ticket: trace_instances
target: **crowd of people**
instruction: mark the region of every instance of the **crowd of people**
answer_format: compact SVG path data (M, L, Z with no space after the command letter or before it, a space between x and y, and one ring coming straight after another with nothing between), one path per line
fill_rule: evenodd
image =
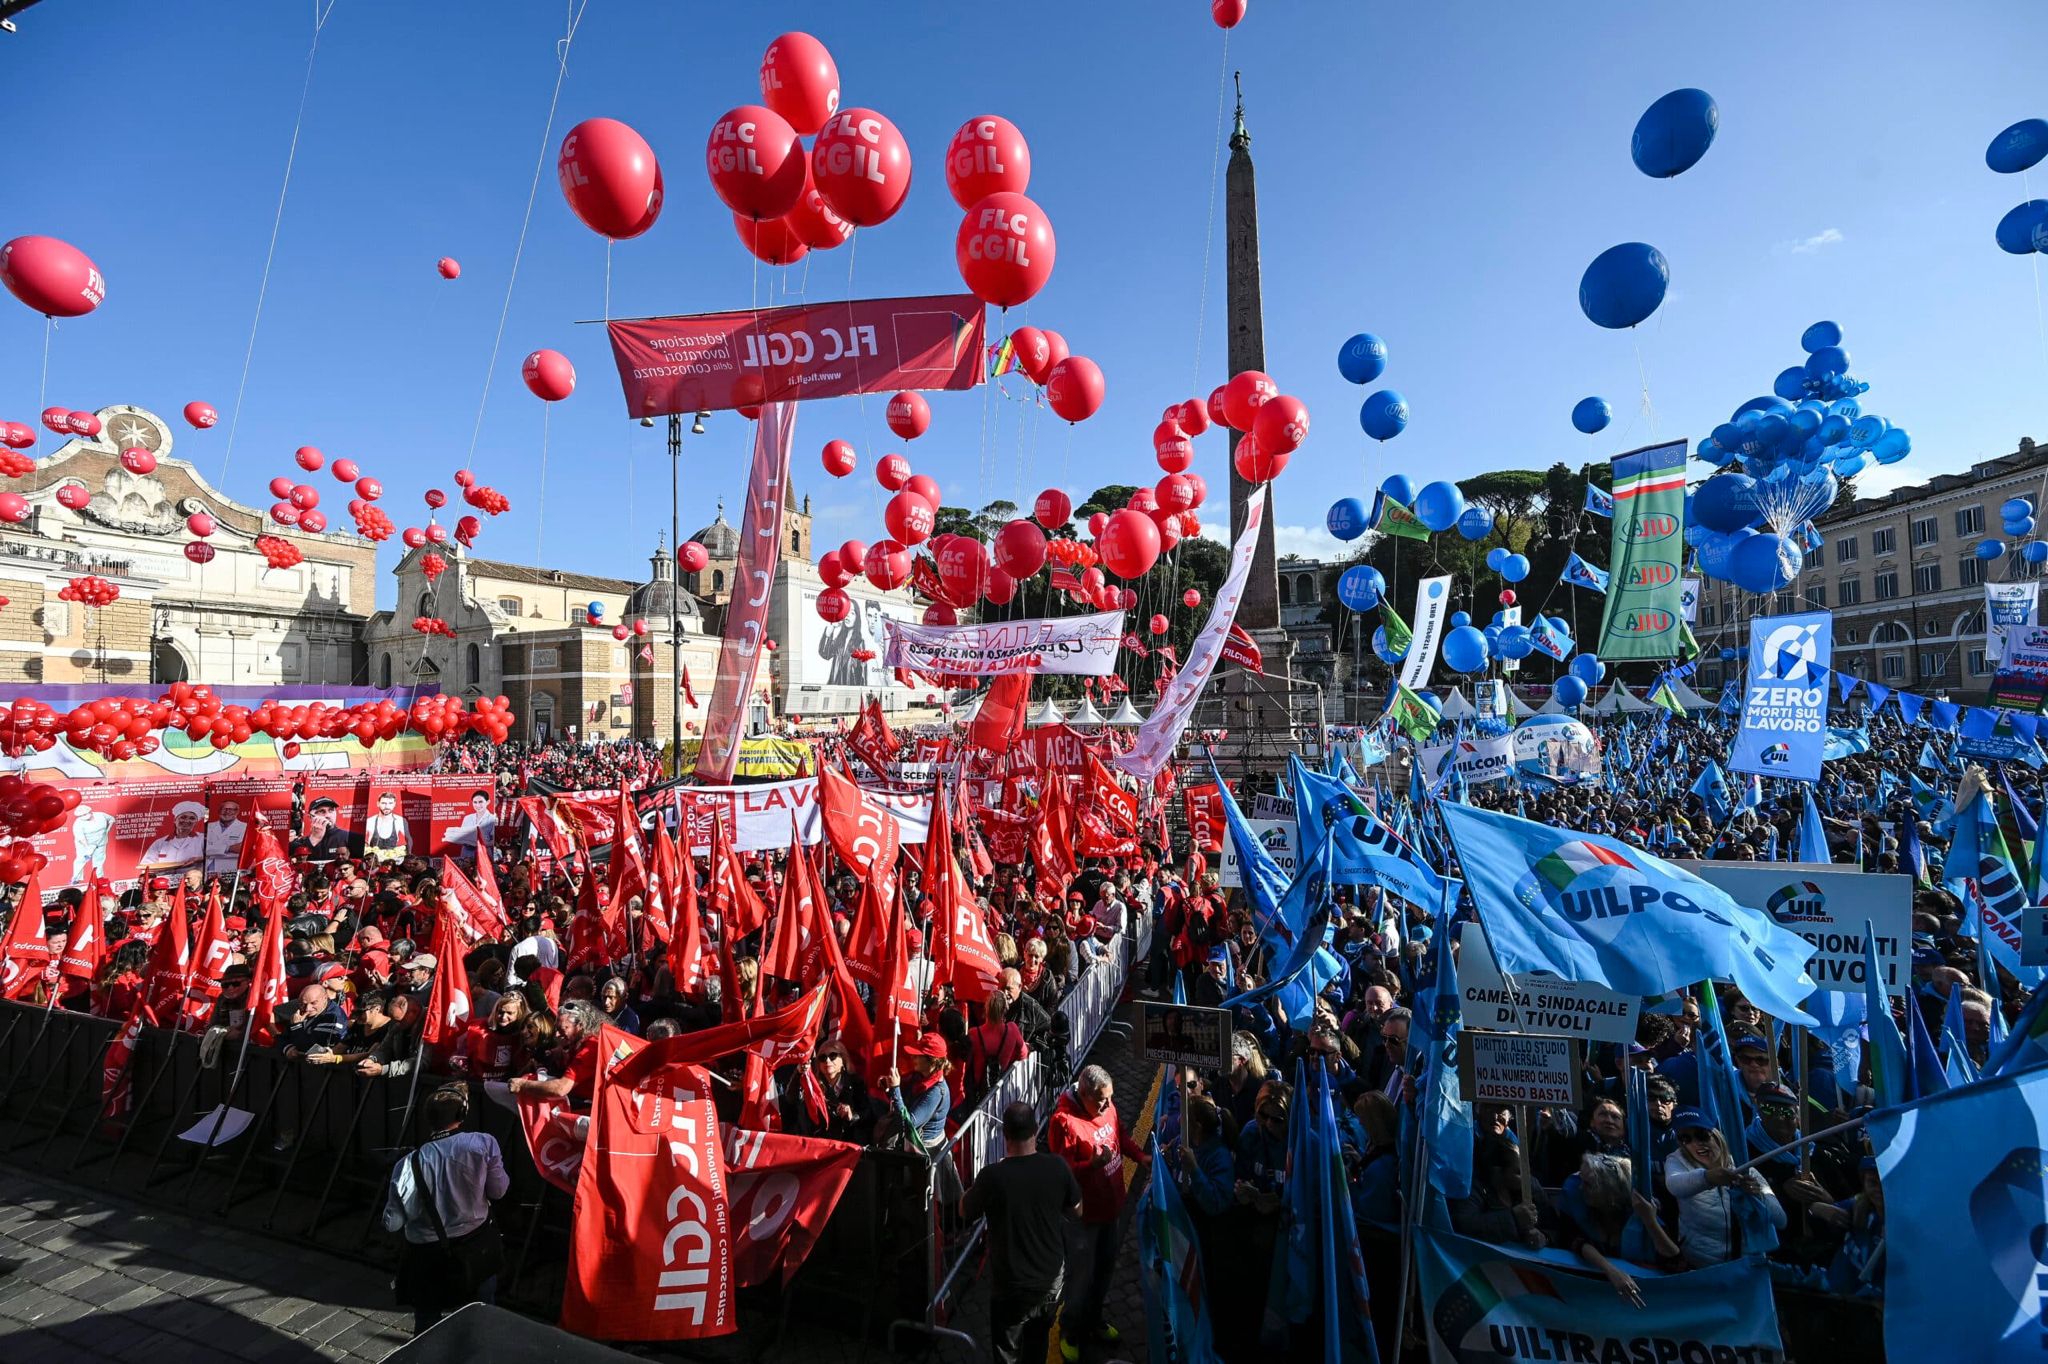
M1303 1121L1296 1075L1320 1069L1339 1095L1344 1167L1360 1228L1394 1228L1421 1195L1403 1161L1417 1102L1418 1012L1446 942L1432 932L1436 906L1408 904L1372 885L1335 886L1331 944L1345 965L1301 1024L1270 1002L1234 1003L1277 969L1242 891L1220 887L1213 853L1141 838L1122 856L1080 859L1071 877L1031 863L985 865L963 829L954 850L1001 967L987 999L969 999L932 977L933 888L917 855L901 860L903 959L919 1022L884 1049L856 1045L836 1004L809 1054L775 1076L772 1122L786 1132L929 1152L942 1197L993 1226L996 1357L1033 1358L1062 1301L1061 1344L1068 1360L1138 1324L1104 1315L1117 1246L1145 1159L1106 1069L1067 1073L1066 992L1149 930L1150 954L1128 964L1145 997L1232 1009L1229 1068L1166 1075L1182 1106L1165 1150L1200 1238L1219 1353L1240 1360L1290 1346L1267 1306L1276 1246L1284 1235L1291 1125ZM1749 1151L1761 1154L1868 1110L1868 1074L1837 1074L1835 1052L1724 987L1641 1016L1635 1041L1586 1051L1580 1106L1474 1112L1470 1191L1440 1211L1459 1233L1498 1244L1565 1250L1639 1301L1632 1265L1681 1270L1761 1252L1784 1278L1852 1298L1883 1291L1884 1193L1857 1128L1741 1169L1702 1095L1695 1035L1725 1034ZM391 864L299 846L293 891L279 903L290 996L267 1025L285 1058L395 1078L422 1066L483 1091L587 1107L599 1075L598 1036L607 1025L646 1040L684 1035L787 1003L797 986L771 970L765 926L726 939L715 867L685 858L721 968L682 983L641 905L629 906L623 938L592 921L605 871L512 835L490 851L508 928L449 960L432 951L447 889L425 855ZM1457 794L1560 827L1606 833L1661 853L1738 860L1791 856L1802 805L1788 790L1728 815L1692 789L1709 762L1724 763L1732 720L1664 715L1595 720L1609 763L1601 781L1538 791L1503 782ZM1897 871L1908 829L1930 862L1913 897L1912 990L1897 1007L1920 1008L1935 1036L1956 992L1976 1064L2026 998L2009 973L1981 969L1962 903L1939 883L1942 822L1900 778L1917 764L1923 734L1882 719L1865 726L1870 748L1830 764L1819 795L1835 860ZM192 867L102 899L103 967L83 979L58 964L89 897L66 887L46 915L53 952L23 999L121 1017L144 989L150 944L180 904L196 930L209 890L220 889L234 946L197 1022L240 1034L265 926L252 878ZM451 746L440 762L499 774L504 792L645 785L659 777L657 754L642 745ZM1010 1159L975 1174L946 1143L1010 1068L1036 1053L1061 1091L1051 1114L1014 1106L998 1114ZM437 978L452 972L466 989L469 1020L451 1044L427 1052L421 1041ZM824 905L843 952L861 910L865 880L826 854ZM771 907L794 870L782 850L741 856L748 892ZM428 1114L438 1129L484 1128L517 1145L517 1122L444 1098ZM1401 1297L1391 1239L1366 1231L1376 1315ZM1397 807L1409 785L1392 765L1360 778L1361 794ZM422 1204L399 1191L387 1222L423 1242ZM1967 785L1940 742L1925 784L1952 793ZM722 1118L739 1118L739 1056L717 1098ZM2036 773L2017 766L2000 777L2038 800ZM1631 1122L1631 1072L1648 1100Z

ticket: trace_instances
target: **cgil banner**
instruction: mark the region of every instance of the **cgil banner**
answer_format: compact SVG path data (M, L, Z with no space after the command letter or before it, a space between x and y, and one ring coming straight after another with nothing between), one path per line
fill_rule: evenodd
M709 785L731 781L739 758L744 717L761 661L776 568L781 560L781 527L788 483L795 414L794 404L780 401L763 407L756 422L753 456L731 598L727 603L718 666L695 768L696 779Z
M2037 581L2030 581L1985 584L1987 628L1985 654L1987 661L1995 664L2004 661L2008 636L2022 629L2040 624L2038 604L2040 587Z
M1605 661L1677 658L1683 633L1682 579L1686 442L1681 440L1626 453L1613 459L1615 515L1611 525L1610 588L1605 600L1597 653Z
M1629 1265L1641 1296L1638 1306L1563 1250L1513 1251L1439 1231L1418 1230L1420 1278L1432 1364L1522 1364L1526 1361L1743 1361L1747 1364L1780 1364L1784 1357L1767 1269L1760 1258L1751 1257L1667 1276Z
M611 321L607 326L630 418L722 410L771 402L910 390L969 389L981 382L985 328L983 303L971 294L842 301L766 309Z
M1450 574L1422 579L1417 585L1409 649L1402 662L1400 682L1412 690L1425 689L1436 660L1440 639L1451 607Z
M1124 631L1124 612L1118 611L1055 619L1043 618L949 627L925 625L883 618L887 666L923 672L983 676L1023 673L1100 676L1114 671Z
M1826 678L1832 663L1832 615L1824 611L1796 615L1760 617L1752 622L1749 673L1743 692L1741 723L1727 763L1732 771L1818 783L1823 759L1829 689Z
M1806 967L1819 989L1862 995L1865 991L1865 936L1873 937L1880 976L1888 994L1905 994L1909 983L1913 882L1910 876L1827 870L1817 867L1774 867L1768 864L1682 860L1672 863L1722 890L1738 903L1767 914L1774 922L1805 939L1816 949Z
M731 832L735 849L742 852L788 848L793 830L804 845L816 844L824 835L815 777L789 781L739 786L678 786L671 788L673 807L667 820L673 827L679 818L688 820L687 837L691 854L709 854L713 820L722 818ZM901 843L921 844L926 838L931 812L932 792L929 786L921 790L897 791L862 787L866 799L894 813L901 827Z

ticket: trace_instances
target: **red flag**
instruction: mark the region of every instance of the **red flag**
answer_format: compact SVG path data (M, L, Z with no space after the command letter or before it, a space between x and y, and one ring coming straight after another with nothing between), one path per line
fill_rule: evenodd
M615 914L627 915L629 901L637 895L645 905L648 888L644 842L630 797L622 786L619 792L608 869L610 903Z
M846 737L846 744L877 777L886 777L900 745L882 712L878 699L872 698L863 709L858 720Z
M652 1077L670 1067L706 1065L761 1041L772 1041L780 1048L803 1050L817 1033L823 1014L824 990L813 987L781 1010L649 1042L611 1068L612 1077L624 1085L645 1087Z
M180 879L170 911L156 938L144 968L142 997L156 1018L170 1018L176 1024L190 986L194 966L187 919L184 881Z
M818 802L825 833L836 855L862 878L893 882L897 856L902 844L900 823L894 814L870 802L857 785L842 772L821 763L818 780Z
M823 896L812 875L812 869L800 838L793 829L779 902L773 943L762 964L763 973L806 986L813 984L821 975L822 951L819 934L830 929L823 925Z
M468 1023L471 1011L466 968L462 958L463 949L456 937L452 915L444 913L437 916L432 945L436 962L424 1017L421 1022L421 1036L426 1046L446 1051L461 1034Z
M268 913L263 926L261 943L254 967L247 1000L253 1039L258 1045L269 1046L275 1039L274 1010L288 999L288 988L282 956L283 915L281 911Z
M862 1000L835 931L828 922L822 935L827 982L836 1006L841 1036L849 1052L855 1057L866 1058L872 1051L873 1030L865 1004Z
M698 1091L640 1092L620 1082L602 1085L593 1107L588 1145L578 1174L569 1260L560 1321L561 1327L593 1338L640 1341L686 1339L725 1334L735 1331L733 1239L720 1125L711 1102Z
M1193 847L1205 853L1220 853L1222 848L1223 820L1220 795L1217 785L1211 782L1183 789L1184 812Z
M986 1000L995 988L1002 968L984 917L962 877L953 850L948 794L943 776L936 783L930 826L925 846L924 885L934 904L932 924L934 984L952 984L957 998L974 1004Z
M510 927L510 917L505 908L503 897L496 879L494 866L488 850L480 844L474 884L482 901L489 909L496 923L503 927Z
M240 857L240 866L250 884L259 910L266 919L280 917L285 903L298 888L298 877L282 843L271 829L258 823L250 831L244 841Z
M95 981L104 963L104 915L97 881L88 885L81 903L72 921L66 944L60 960L60 974L91 982Z
M711 849L709 890L712 910L719 918L722 947L726 949L759 930L767 920L766 906L747 883L741 858L731 845L730 831L722 819L714 824Z
M0 999L20 999L33 991L49 961L50 953L37 873L32 872L24 886L4 938L0 938Z
M1048 769L1043 776L1039 820L1033 832L1033 854L1041 872L1051 871L1061 886L1072 880L1078 870L1076 855L1078 835L1066 802L1065 779Z
M1237 663L1254 673L1263 674L1262 654L1258 645L1240 625L1233 621L1229 626L1222 648L1222 658L1226 661Z
M233 941L226 927L217 883L209 892L208 907L199 931L192 941L192 967L181 1009L171 1024L189 1031L203 1029L220 994L220 981L233 949ZM171 1013L159 1009L159 1016L171 1021Z
M143 1026L156 1026L156 1017L146 1002L139 997L130 1010L119 1033L109 1042L102 1059L101 1115L104 1120L122 1119L128 1115L133 1097L129 1066Z
M657 864L665 857L675 868L673 886L675 897L672 915L672 938L668 958L669 968L678 990L686 996L701 997L709 974L705 936L698 899L693 861L685 859L663 829L657 835Z
M821 989L810 989L797 1001L803 1008L782 1011L790 1020L776 1031L747 1044L739 1125L756 1130L772 1130L780 1127L773 1082L774 1072L787 1065L807 1063L822 1026L827 992ZM757 995L756 1018L749 1021L758 1022L761 996Z
M1091 752L1087 759L1089 774L1089 791L1093 808L1102 815L1113 832L1124 835L1134 835L1137 828L1137 799L1121 787L1112 773Z
M509 926L501 912L487 901L480 890L453 859L443 855L441 872L444 912L452 912L457 920L457 924L470 943L496 938Z
M992 680L969 728L968 743L993 753L1007 753L1024 727L1031 679L1028 671L1001 675Z
M765 1282L779 1270L785 1284L796 1273L815 1244L860 1159L861 1148L851 1143L728 1127L725 1136L731 1225L741 1231L734 1255L735 1280L743 1288Z
M699 707L699 703L692 686L687 666L682 671L678 681L680 690L688 706L694 709Z
M642 921L654 939L664 945L671 942L676 929L676 917L681 895L680 857L663 821L657 820L647 862L647 897Z

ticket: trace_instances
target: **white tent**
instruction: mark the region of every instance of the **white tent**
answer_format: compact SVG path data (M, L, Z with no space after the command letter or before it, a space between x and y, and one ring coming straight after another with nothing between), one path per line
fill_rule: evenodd
M1453 720L1472 718L1477 714L1476 707L1467 699L1460 688L1452 688L1447 690L1443 697L1442 715L1444 719Z
M1663 708L1651 704L1634 695L1622 682L1616 682L1597 708L1599 714L1655 712Z
M1510 714L1517 718L1527 718L1540 712L1519 696L1512 687L1506 688Z
M1100 727L1105 723L1104 718L1095 708L1091 699L1085 696L1081 705L1068 719L1067 723L1073 728L1091 727Z
M1620 697L1626 689L1618 682L1611 685L1607 693L1597 702L1589 706L1582 706L1583 710L1594 715L1607 716L1615 714L1620 710Z
M1688 685L1683 679L1673 679L1670 684L1672 692L1687 711L1709 710L1714 708L1715 703L1709 702Z
M1533 712L1538 715L1569 714L1574 713L1561 704L1554 695Z
M1136 727L1144 724L1144 718L1135 708L1129 696L1125 695L1117 709L1104 723L1113 727Z
M1061 724L1066 718L1053 700L1049 696L1027 722L1034 727Z

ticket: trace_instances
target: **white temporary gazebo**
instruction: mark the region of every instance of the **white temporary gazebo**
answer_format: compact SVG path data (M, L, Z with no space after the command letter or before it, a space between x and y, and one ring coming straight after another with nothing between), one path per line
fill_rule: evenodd
M1138 727L1144 723L1144 718L1135 708L1130 697L1125 695L1117 710L1104 722L1111 727Z
M1048 697L1031 717L1028 723L1033 727L1061 724L1066 718L1053 700Z
M1081 706L1066 721L1073 728L1100 727L1105 723L1104 718L1095 708L1091 698L1084 696Z
M1511 686L1506 689L1510 714L1518 719L1525 719L1539 712L1526 701L1518 695Z
M1460 688L1450 688L1444 694L1441 714L1445 720L1472 719L1477 713L1476 707L1465 696Z

